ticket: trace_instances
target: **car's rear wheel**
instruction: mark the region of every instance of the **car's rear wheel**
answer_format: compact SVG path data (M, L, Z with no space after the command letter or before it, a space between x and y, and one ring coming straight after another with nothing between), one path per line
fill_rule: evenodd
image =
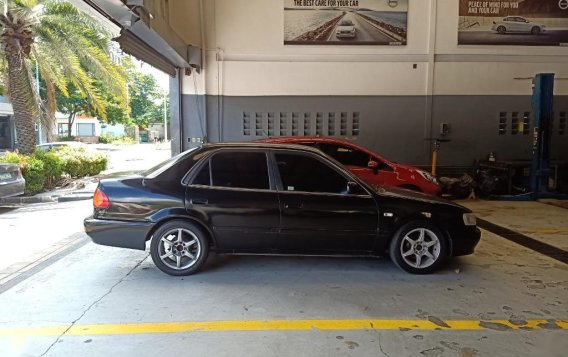
M391 242L389 251L391 258L397 266L406 271L415 274L425 274L430 273L438 268L445 258L447 254L447 244L444 235L435 225L428 221L424 220L416 220L404 224L395 234Z
M534 35L539 35L541 31L541 29L540 28L535 26L535 28L534 26L531 30L531 33Z
M180 276L190 275L197 272L203 265L207 258L209 250L209 245L207 236L201 228L189 222L180 220L175 220L166 223L160 227L154 232L151 244L151 254L154 264L162 271L169 275Z
M497 32L500 34L505 34L506 32L506 28L504 26L500 26L497 28Z

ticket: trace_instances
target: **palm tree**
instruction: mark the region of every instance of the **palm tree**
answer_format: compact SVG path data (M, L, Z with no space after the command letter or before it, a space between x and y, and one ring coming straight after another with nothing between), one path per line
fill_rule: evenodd
M74 5L62 0L9 0L8 12L0 15L1 71L6 74L7 88L13 106L17 133L19 150L26 154L35 151L36 139L34 124L36 119L40 118L46 127L48 132L52 132L54 114L56 110L56 89L65 96L69 96L67 85L71 84L80 91L91 104L98 116L104 120L106 116L106 107L103 97L95 84L98 80L126 103L128 96L124 71L111 60L109 53L110 35L106 29L90 16L77 9ZM38 67L40 75L45 82L47 96L46 105L43 104L35 88L33 65Z

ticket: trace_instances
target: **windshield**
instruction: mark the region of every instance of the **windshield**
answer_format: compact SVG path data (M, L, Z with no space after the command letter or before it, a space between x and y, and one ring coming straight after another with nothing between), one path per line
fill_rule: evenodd
M177 155L153 167L142 173L142 176L149 178L154 178L156 177L185 158L196 150L198 148L192 148Z
M340 26L351 26L354 24L351 21L347 20L343 21L340 24Z

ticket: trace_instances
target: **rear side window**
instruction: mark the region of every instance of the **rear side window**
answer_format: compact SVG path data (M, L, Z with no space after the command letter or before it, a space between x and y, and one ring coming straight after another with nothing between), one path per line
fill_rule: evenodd
M297 191L317 193L324 193L347 194L347 180L340 174L331 167L316 159L307 156L294 154L277 154L275 155L284 191Z
M194 179L192 183L194 185L201 185L208 186L211 184L210 177L210 167L209 160L200 170L199 172Z
M210 161L211 169L211 182L213 186L222 187L253 189L270 189L267 158L265 153L249 152L222 152L213 156Z

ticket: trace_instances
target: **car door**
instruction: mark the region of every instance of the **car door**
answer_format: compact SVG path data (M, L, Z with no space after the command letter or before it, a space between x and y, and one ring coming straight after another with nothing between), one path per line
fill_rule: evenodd
M515 17L514 20L515 31L518 32L527 32L528 30L528 25L524 19L519 17Z
M375 199L361 186L356 184L352 190L348 190L349 178L330 162L315 154L283 151L275 151L273 153L273 161L278 173L277 178L281 212L281 229L278 241L278 250L283 253L338 254L367 254L372 250L377 234L378 215Z
M224 150L215 153L197 167L186 191L186 208L190 216L197 217L203 222L208 225L214 234L219 252L270 252L276 250L277 236L280 224L280 209L278 199L278 195L273 182L267 160L267 152L260 150Z

